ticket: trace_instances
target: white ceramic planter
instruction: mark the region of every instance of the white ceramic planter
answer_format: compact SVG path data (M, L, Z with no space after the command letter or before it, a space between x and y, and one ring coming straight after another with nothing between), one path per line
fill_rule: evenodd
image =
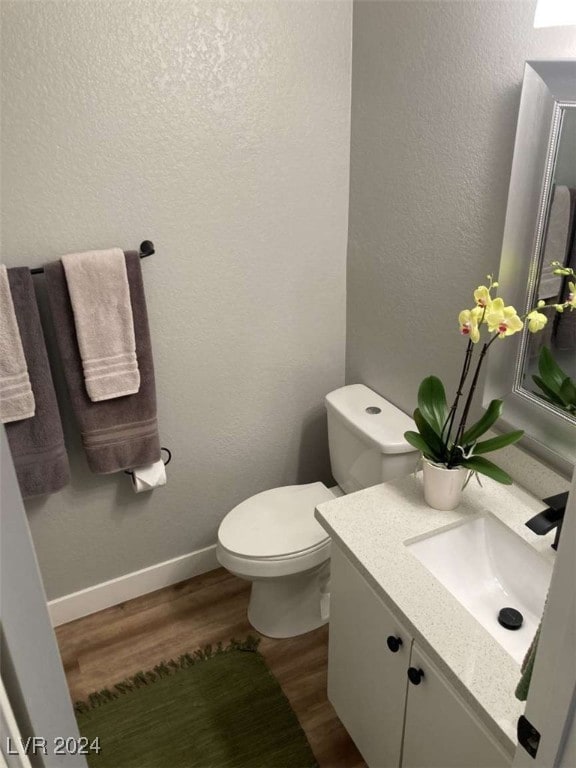
M435 509L442 511L449 511L454 509L460 502L462 491L468 472L463 466L450 469L433 463L423 457L423 472L424 496L428 505Z

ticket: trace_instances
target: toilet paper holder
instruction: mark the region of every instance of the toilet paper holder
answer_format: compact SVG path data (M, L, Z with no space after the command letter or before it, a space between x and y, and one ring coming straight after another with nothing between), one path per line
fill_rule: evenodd
M164 451L166 452L167 456L166 460L163 459L163 462L166 467L170 462L172 458L172 453L169 449L165 447L161 447L161 452ZM134 472L131 470L125 470L124 473L133 476Z

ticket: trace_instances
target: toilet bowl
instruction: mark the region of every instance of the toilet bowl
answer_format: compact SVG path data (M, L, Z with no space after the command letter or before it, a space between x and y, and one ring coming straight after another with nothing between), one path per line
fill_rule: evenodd
M363 384L344 386L326 396L330 456L333 475L338 485L329 488L321 482L281 487L261 492L242 502L226 515L218 530L217 558L221 565L237 576L252 582L248 618L253 627L262 634L274 638L292 637L320 627L329 620L329 578L330 538L314 518L315 506L343 495L410 473L415 468L419 455L403 437L404 432L415 428L414 420Z
M343 495L339 487L330 489L320 482L310 484L281 487L266 491L251 497L233 509L222 522L218 535L217 556L221 565L238 577L253 581L248 613L249 622L262 634L274 638L291 637L316 629L329 619L329 574L330 538L313 517L316 505Z

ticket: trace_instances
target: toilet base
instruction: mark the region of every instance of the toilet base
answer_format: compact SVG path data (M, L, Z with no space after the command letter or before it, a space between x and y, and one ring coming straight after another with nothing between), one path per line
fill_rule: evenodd
M257 579L253 580L248 612L248 621L260 634L273 638L288 638L309 632L327 623L329 616L329 561L306 572L283 577Z

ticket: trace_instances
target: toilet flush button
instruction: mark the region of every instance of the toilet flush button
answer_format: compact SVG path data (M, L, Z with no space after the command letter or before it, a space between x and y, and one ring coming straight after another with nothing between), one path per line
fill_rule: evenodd
M372 415L381 413L381 408L380 408L376 406L370 406L365 409L365 412Z

